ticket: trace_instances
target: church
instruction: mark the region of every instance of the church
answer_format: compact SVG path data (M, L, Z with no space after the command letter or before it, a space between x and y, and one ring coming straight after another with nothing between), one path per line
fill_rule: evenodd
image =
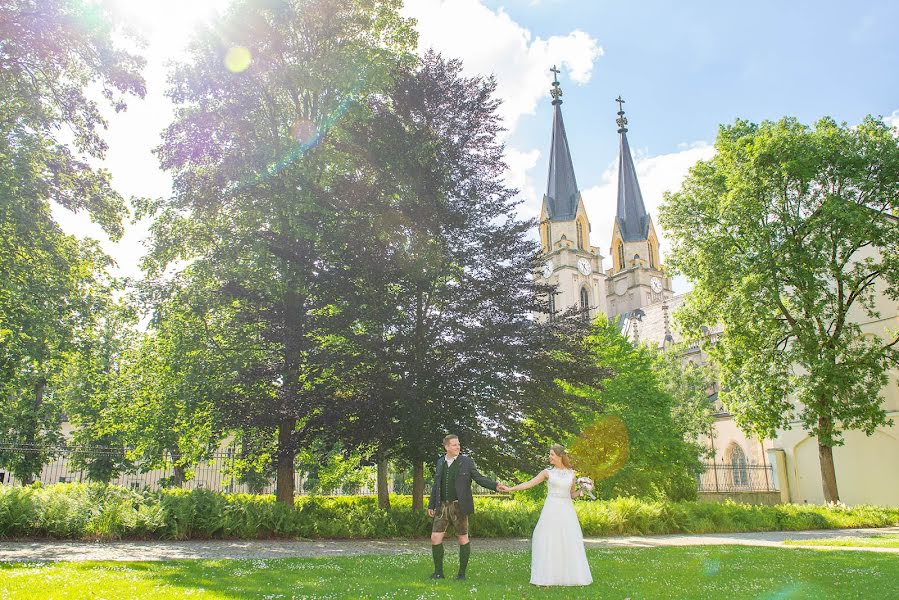
M553 117L547 188L540 213L539 232L544 263L538 275L542 282L555 286L556 292L550 299L550 315L536 315L543 320L574 306L592 318L601 313L618 320L622 333L634 343L648 343L664 348L677 347L685 364L706 364L708 357L698 344L685 346L675 324L675 310L687 299L688 294L675 295L661 263L658 238L653 221L645 207L627 137L628 123L620 96L617 117L619 147L617 201L610 250L612 266L605 272L601 251L590 244L591 226L576 179L562 115L562 93L557 76L551 87ZM737 427L732 416L717 398L717 383L707 390L714 421L712 432L704 441L710 451L717 483L727 492L755 489L779 490L780 502L824 503L816 441L800 428L779 431L773 440L752 438ZM899 504L899 477L884 478L878 458L886 458L886 468L896 470L899 457L899 369L894 369L884 393L884 408L895 423L877 430L871 437L856 431L846 432L846 444L833 450L841 498L848 504ZM899 329L899 305L880 293L877 304L884 318L874 322L860 314L855 316L865 333L886 337L888 331ZM712 325L703 331L712 343L720 332L720 326ZM755 477L770 477L774 481L754 482ZM724 473L719 481L717 464Z

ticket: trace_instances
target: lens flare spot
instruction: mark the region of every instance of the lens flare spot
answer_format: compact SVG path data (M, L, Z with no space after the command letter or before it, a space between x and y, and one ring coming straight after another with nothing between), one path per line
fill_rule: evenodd
M224 63L227 69L233 73L240 73L244 71L249 67L252 58L250 52L247 48L240 46L235 46L228 49L225 56Z
M575 466L579 472L586 474L596 481L607 479L617 473L627 461L629 447L627 426L618 416L608 416L601 418L586 428L575 440L569 453Z
M291 132L294 140L301 144L310 145L316 140L318 132L317 129L313 123L307 119L300 117L295 121L291 127Z

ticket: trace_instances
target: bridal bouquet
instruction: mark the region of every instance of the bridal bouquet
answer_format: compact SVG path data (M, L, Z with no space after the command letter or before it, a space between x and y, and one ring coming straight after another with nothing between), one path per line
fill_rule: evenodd
M586 496L593 500L597 499L593 493L594 487L594 483L592 479L588 477L581 477L576 480L576 485L582 496Z

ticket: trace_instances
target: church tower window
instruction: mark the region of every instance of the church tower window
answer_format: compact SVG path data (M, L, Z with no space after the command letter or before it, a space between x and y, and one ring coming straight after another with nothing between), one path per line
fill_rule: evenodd
M582 287L580 293L580 307L584 314L585 319L589 316L588 313L590 307L589 298L589 294L586 287Z
M624 253L624 248L623 243L619 242L617 249L618 260L619 266L619 270L623 270L625 268Z
M577 245L579 249L585 249L584 232L584 228L583 221L579 220L577 222Z
M653 244L651 239L648 244L649 258L649 264L650 268L656 268L655 257L653 249Z
M555 293L549 293L549 321L553 321L556 310L555 297Z

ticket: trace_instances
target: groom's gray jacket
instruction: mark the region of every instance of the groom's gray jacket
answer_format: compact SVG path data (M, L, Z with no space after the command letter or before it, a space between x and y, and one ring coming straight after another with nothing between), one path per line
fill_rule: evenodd
M461 454L454 460L459 461L459 471L455 482L455 486L459 504L460 514L467 515L474 512L474 504L471 489L472 479L485 488L496 491L497 483L479 473L472 459L468 455ZM441 478L445 461L445 456L441 456L436 463L435 479L430 496L428 508L437 510L440 503Z

